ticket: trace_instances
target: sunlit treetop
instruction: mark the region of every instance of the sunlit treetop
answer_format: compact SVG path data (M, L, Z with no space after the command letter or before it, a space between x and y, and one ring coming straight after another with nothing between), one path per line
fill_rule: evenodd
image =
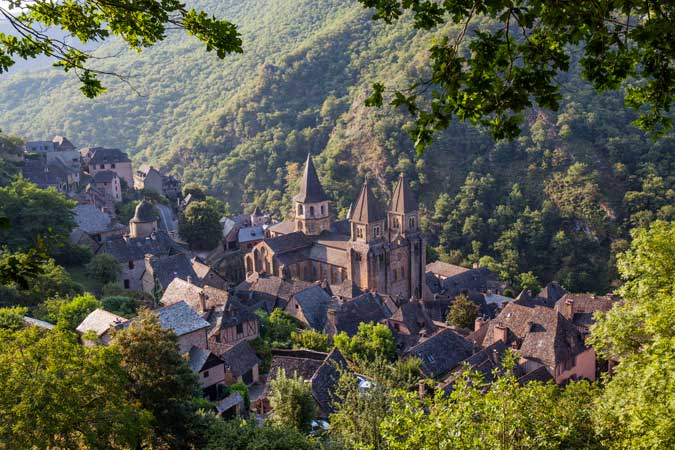
M0 20L8 22L14 30L11 35L0 33L0 73L6 72L18 59L33 58L42 55L55 58L55 65L67 72L73 71L81 82L81 91L88 97L94 97L105 91L100 79L100 75L112 75L124 79L121 74L102 71L92 67L91 62L98 58L90 51L71 46L69 39L56 38L44 31L50 27L61 30L71 37L79 40L82 44L100 42L109 37L116 36L123 40L130 48L139 52L163 40L169 30L182 30L203 42L208 51L214 51L220 59L233 52L242 53L242 41L235 25L227 21L209 15L205 12L186 8L185 4L175 0L80 0L44 1L9 0L5 8L0 1Z
M430 49L430 76L392 94L391 105L407 108L416 120L411 133L420 152L429 144L434 132L446 128L453 118L486 126L496 139L512 139L519 135L524 110L536 106L556 110L561 99L558 75L569 70L572 52L581 53L580 62L583 78L591 82L597 91L615 90L626 85L626 104L641 113L635 124L658 138L672 127L673 117L670 111L675 94L675 2L663 0L643 1L620 0L612 1L476 0L359 0L364 6L375 9L373 19L392 24L405 15L413 16L415 28L429 30L449 24L451 32L432 42ZM367 104L380 107L388 94L384 84L376 83ZM487 29L478 26L486 16L497 22L497 26Z

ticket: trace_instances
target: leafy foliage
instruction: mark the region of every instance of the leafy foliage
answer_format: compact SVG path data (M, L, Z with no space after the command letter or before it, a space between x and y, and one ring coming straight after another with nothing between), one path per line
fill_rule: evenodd
M129 380L126 390L132 398L139 402L141 407L151 412L153 419L151 424L158 439L172 448L183 448L201 433L199 427L194 427L198 423L193 398L199 395L200 388L196 377L178 351L177 337L173 331L161 327L154 312L142 311L136 320L127 328L118 332L114 337L113 342L119 349L121 356L120 364L126 373Z
M214 248L222 239L222 229L219 221L220 215L217 210L207 203L207 202L192 202L180 215L178 225L180 235L194 248L200 250L209 250Z
M273 410L270 419L276 426L291 428L302 432L306 432L310 430L310 426L315 414L315 402L311 392L311 388L309 384L304 382L302 378L295 373L290 378L283 369L279 369L275 379L270 382L271 393L269 397L270 404Z
M124 317L129 318L135 316L139 307L139 301L132 297L116 295L114 296L109 296L102 298L101 302L102 306L105 310Z
M457 327L472 329L476 318L478 317L480 310L480 306L471 301L466 295L460 293L453 301L448 312L446 322Z
M149 431L149 416L126 397L127 376L119 365L120 355L115 348L98 347L91 349L79 344L75 334L59 330L47 332L31 326L9 334L4 331L0 344L0 441L9 444L9 448L67 448L122 449L134 448L145 442Z
M81 84L80 90L87 97L92 98L106 91L98 75L115 75L93 66L89 60L95 58L90 51L73 46L66 38L58 38L39 31L42 26L59 28L72 38L79 40L82 44L101 41L111 36L117 36L131 49L138 52L165 39L168 28L180 29L202 41L208 51L215 51L221 60L229 53L242 51L240 37L235 25L225 20L219 20L203 11L188 9L178 1L153 1L132 5L104 2L97 0L88 0L80 4L56 4L45 1L27 2L23 0L10 0L8 8L0 6L0 14L13 27L14 35L0 33L0 73L5 72L14 64L16 58L26 59L44 55L55 59L54 66L59 67L66 72L74 71Z
M28 308L19 306L11 307L0 308L0 329L15 331L23 327L24 325L23 317L27 315L28 311Z
M342 353L346 357L354 360L361 361L375 360L381 358L388 360L393 360L396 355L396 346L392 332L386 325L369 323L360 323L357 334L351 337L344 332L337 334L334 338L334 344Z
M321 448L319 444L291 427L277 426L266 423L260 426L256 425L253 421L232 420L215 422L213 427L208 431L209 439L205 450L256 450L260 449L273 450L315 450Z
M330 347L328 340L328 336L318 331L311 329L303 329L305 330L291 332L291 338L294 348L315 350L316 351L325 352L329 351Z
M600 355L606 359L616 359L619 363L614 369L614 376L607 379L595 416L598 429L605 435L608 448L667 448L675 446L673 422L665 417L673 417L675 401L675 346L675 315L675 224L658 221L646 229L637 229L632 232L633 241L629 250L619 256L618 268L626 282L619 291L623 299L623 303L614 307L605 315L598 315L596 324L592 327L591 342Z
M121 273L121 269L117 260L109 254L102 253L94 256L86 266L87 273L93 278L103 284L115 282Z
M618 89L626 79L636 83L628 89L626 104L643 113L635 123L658 135L671 128L673 118L669 111L675 99L675 48L672 44L672 16L675 12L670 2L641 3L622 1L601 4L584 2L557 9L540 0L479 2L475 1L415 2L396 0L360 0L364 6L376 8L373 18L391 24L410 10L416 28L427 30L451 24L453 33L433 42L429 49L431 73L420 78L407 90L393 93L392 105L405 108L416 118L411 133L419 152L429 143L434 132L448 127L453 118L486 126L496 139L518 137L525 116L523 110L535 106L557 110L562 97L558 77L561 72L568 72L577 52L582 75L600 92ZM377 82L367 104L382 106L385 86ZM496 20L494 26L484 27L484 18ZM432 94L424 98L420 91L430 87Z
M102 305L92 294L85 294L71 299L54 298L48 299L39 305L35 313L37 317L48 322L60 325L67 329L74 330L86 317L90 313Z

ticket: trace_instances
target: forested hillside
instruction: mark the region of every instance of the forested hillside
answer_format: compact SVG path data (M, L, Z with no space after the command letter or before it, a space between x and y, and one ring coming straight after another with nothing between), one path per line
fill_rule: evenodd
M541 283L556 278L569 290L607 291L615 278L614 255L627 247L628 230L659 218L675 220L672 134L655 143L630 124L636 115L624 107L621 93L595 94L574 72L560 78L565 94L558 112L529 111L525 135L515 142L494 142L484 130L463 124L452 124L421 157L417 155L405 130L408 118L402 111L368 109L363 104L373 81L400 82L402 88L426 70L426 50L431 35L400 26L388 27L371 21L369 12L356 3L328 0L266 0L224 1L202 0L196 5L238 23L243 34L245 54L220 60L202 51L197 43L174 36L140 55L119 52L114 42L101 46L99 67L130 75L130 86L111 79L108 93L93 101L82 97L75 79L56 71L19 75L0 82L0 129L29 138L43 138L61 132L79 145L118 146L133 155L136 162L151 161L182 176L184 180L203 183L234 212L258 203L280 218L287 212L300 163L309 151L316 155L319 173L340 214L344 214L365 175L380 188L378 194L384 202L398 172L404 171L421 197L430 244L442 259L459 263L480 262L496 269L517 284L530 278L521 274L532 271ZM436 34L455 32L445 28Z

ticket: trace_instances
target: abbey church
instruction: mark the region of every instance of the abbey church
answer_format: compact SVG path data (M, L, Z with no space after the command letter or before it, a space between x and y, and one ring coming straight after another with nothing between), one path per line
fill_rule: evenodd
M365 182L346 219L337 221L332 220L329 200L320 183L312 159L308 155L299 192L294 198L294 218L268 227L266 238L254 246L245 258L246 271L276 276L286 279L327 282L331 284L350 282L363 291L377 292L407 299L413 296L420 299L426 262L425 255L425 241L419 229L418 203L402 174L395 187L387 211L378 202Z

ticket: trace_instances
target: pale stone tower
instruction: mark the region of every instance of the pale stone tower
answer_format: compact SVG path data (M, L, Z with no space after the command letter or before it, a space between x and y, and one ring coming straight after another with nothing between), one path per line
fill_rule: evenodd
M137 238L150 236L153 232L157 230L157 220L155 216L153 204L143 199L136 207L134 217L129 221L130 233L130 238Z
M391 266L390 271L392 275L388 288L388 293L394 295L398 294L407 298L411 296L421 298L426 262L425 247L426 243L419 229L419 209L417 201L403 174L401 174L393 193L388 213L389 242Z
M352 279L360 288L386 292L386 272L385 229L386 215L383 209L374 196L366 181L350 214L351 236L351 250L350 254Z
M330 230L331 223L328 198L323 189L318 178L311 156L312 155L308 155L305 166L299 192L294 198L295 206L295 231L301 231L308 235L317 235L324 231Z

